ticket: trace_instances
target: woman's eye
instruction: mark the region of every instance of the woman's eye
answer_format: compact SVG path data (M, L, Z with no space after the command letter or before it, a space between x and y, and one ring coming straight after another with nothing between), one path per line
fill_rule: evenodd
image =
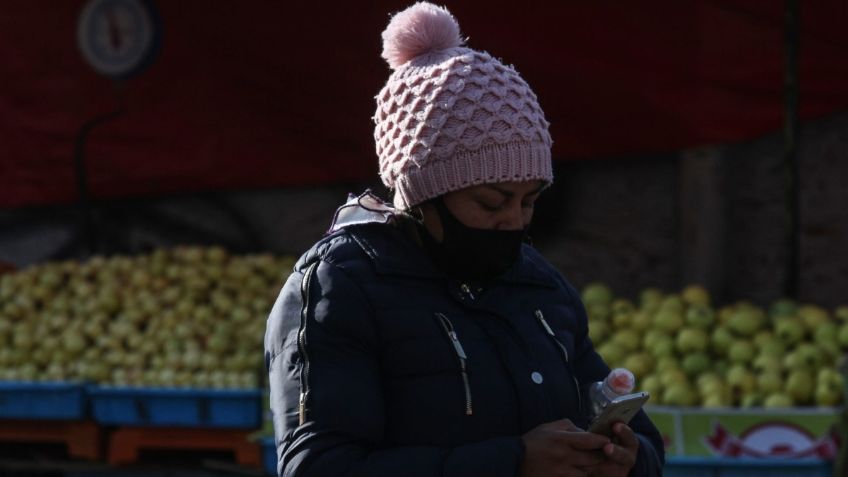
M523 205L522 203L522 208L525 209L533 209L535 204L533 203L524 203Z
M490 212L494 212L500 210L500 206L488 204L484 202L480 202L480 206L485 210Z

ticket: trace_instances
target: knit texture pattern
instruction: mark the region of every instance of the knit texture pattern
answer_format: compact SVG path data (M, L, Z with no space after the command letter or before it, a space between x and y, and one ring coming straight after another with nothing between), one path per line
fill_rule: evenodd
M394 202L396 207L406 209L448 192L480 184L514 181L541 180L549 183L553 180L550 151L552 142L548 129L549 125L532 90L514 69L485 53L461 46L425 52L398 66L376 98L375 129L374 134L382 182L395 191Z

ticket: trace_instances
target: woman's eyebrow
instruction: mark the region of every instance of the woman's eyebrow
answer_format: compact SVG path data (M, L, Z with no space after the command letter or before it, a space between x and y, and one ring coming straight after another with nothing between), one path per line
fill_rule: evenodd
M512 191L501 188L496 185L491 184L487 184L483 186L489 189L494 190L506 197L506 198L511 199L515 195ZM542 192L545 187L544 183L535 189L527 193L528 196L538 194Z

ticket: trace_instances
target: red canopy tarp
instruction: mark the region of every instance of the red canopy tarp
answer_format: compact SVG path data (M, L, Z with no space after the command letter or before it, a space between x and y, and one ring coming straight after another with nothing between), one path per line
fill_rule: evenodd
M372 133L373 98L390 73L380 54L380 34L392 13L412 2L295 2L182 0L157 2L164 29L161 53L149 70L125 83L127 114L93 130L86 149L93 198L159 195L225 188L272 187L376 179L377 169ZM448 2L472 48L484 49L514 65L534 88L551 123L555 157L561 160L665 152L698 145L739 141L780 129L782 122L784 23L783 2L764 0L617 2L501 2L464 0ZM112 82L88 69L76 46L76 21L83 1L11 0L0 7L0 207L74 201L73 144L81 126L93 117L116 108ZM809 118L848 108L848 3L841 0L801 2L800 117Z

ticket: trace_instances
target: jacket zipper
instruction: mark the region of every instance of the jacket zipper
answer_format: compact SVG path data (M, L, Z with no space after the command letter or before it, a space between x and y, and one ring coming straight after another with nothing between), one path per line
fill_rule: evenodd
M473 409L470 385L468 375L467 360L467 356L460 342L453 326L449 319L442 313L435 313L435 314L454 347L455 352L459 360L465 395L465 414L469 416L473 414Z
M468 285L464 283L463 282L460 286L460 290L468 296L472 301L476 300L475 296Z
M309 390L308 385L309 361L306 349L306 325L308 317L309 299L309 290L312 276L319 262L317 260L307 268L301 283L301 297L302 303L300 328L298 334L298 348L304 363L301 375L301 389L299 397L299 420L300 426L304 424L306 417L306 402Z
M563 354L563 356L568 367L575 386L578 399L578 411L582 411L582 398L579 384L576 377L573 372L570 362L568 351L564 344L559 340L554 332L545 319L541 310L536 310L534 314L546 332L556 344Z

